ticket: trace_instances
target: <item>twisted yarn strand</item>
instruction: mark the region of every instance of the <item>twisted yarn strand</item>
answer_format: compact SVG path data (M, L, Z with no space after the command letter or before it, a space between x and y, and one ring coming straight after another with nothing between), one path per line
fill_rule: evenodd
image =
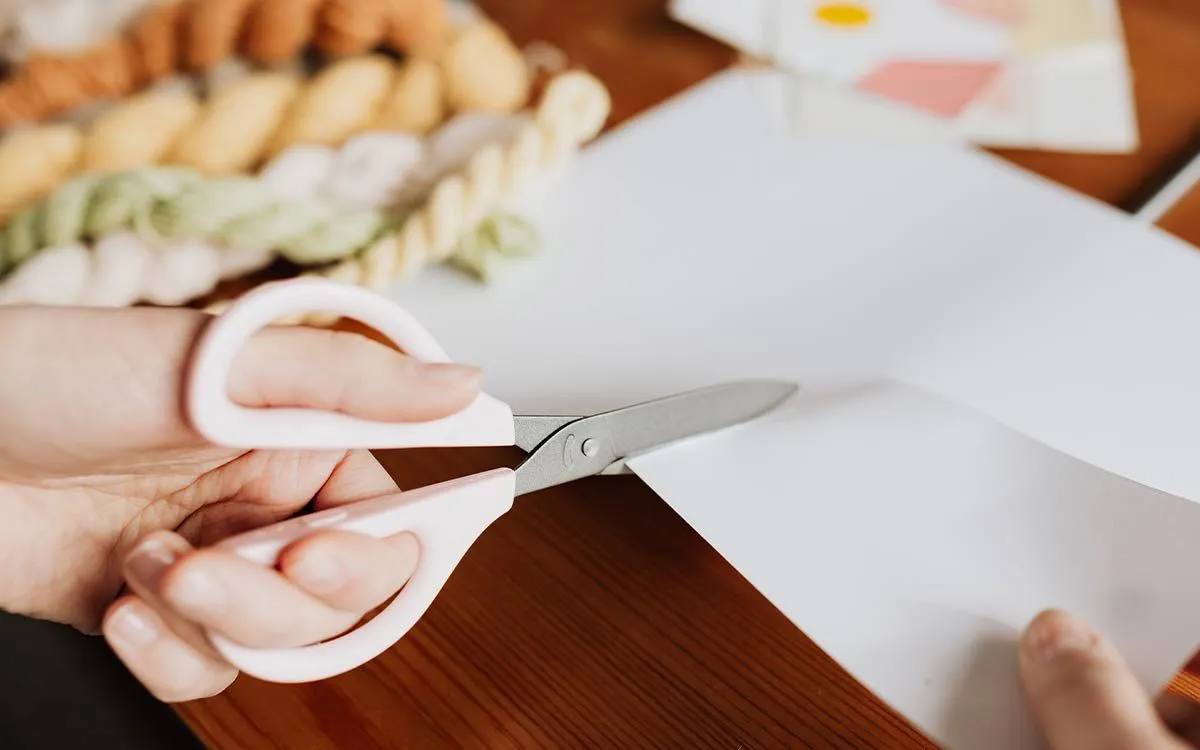
M574 71L561 74L548 84L534 118L504 145L492 143L480 148L459 171L439 180L422 206L409 215L400 229L378 240L360 257L349 257L328 268L307 273L380 290L398 279L411 276L427 264L443 262L451 258L484 217L498 212L504 200L528 185L536 175L561 164L605 126L611 104L607 90L597 79L586 73Z
M382 43L401 51L434 53L442 48L449 32L443 0L185 0L167 5L151 6L124 34L106 39L81 54L64 57L41 53L32 54L13 77L0 85L0 128L29 123L82 106L92 100L122 97L176 70L205 71L236 53L260 63L275 64L295 57L310 41L318 52L333 56L361 54Z
M85 172L115 172L160 163L187 167L212 176L249 171L262 160L299 142L337 145L356 133L373 128L426 132L443 117L438 86L424 79L424 64L410 62L398 68L385 58L370 56L337 62L307 82L292 72L259 72L224 86L202 104L192 92L180 90L153 91L140 94L108 110L83 131L64 125L50 125L14 131L0 140L0 220L6 219L74 174ZM401 115L388 111L394 101L403 102Z
M43 304L181 304L211 291L218 281L264 267L277 253L303 264L334 263L308 274L379 289L429 263L447 261L486 280L491 256L527 254L536 240L532 227L503 212L503 203L539 173L564 163L580 146L599 132L608 117L609 98L602 84L585 73L565 73L551 81L534 116L503 144L494 142L477 149L464 165L438 180L427 199L395 232L382 212L371 210L333 212L312 201L279 199L280 187L310 182L316 186L301 195L329 193L345 182L348 202L389 203L401 181L377 175L346 182L350 172L363 176L362 164L379 162L391 173L416 167L411 145L397 139L386 145L381 134L368 134L343 148L341 170L307 146L288 152L259 178L208 178L188 169L153 167L106 176L86 175L69 182L41 203L20 213L0 235L0 268L22 265L0 284L0 303L30 301ZM321 180L296 179L306 163L326 164ZM81 243L88 237L100 237L91 251ZM306 322L328 323L318 315ZM364 194L362 184L375 185Z
M271 239L298 223L292 211L303 211L316 200L332 208L381 208L391 204L409 174L419 165L424 149L419 139L401 134L369 133L351 140L340 149L312 146L296 147L272 162L258 178L275 198L290 202L235 220L228 194L223 201L213 201L211 192L232 192L222 180L204 184L195 174L181 171L131 173L128 180L111 181L104 190L95 175L80 179L59 191L41 210L13 223L16 239L10 246L21 265L0 282L0 303L128 305L146 301L156 304L182 304L211 291L219 281L263 268L277 257ZM512 251L507 245L479 243L475 264L486 264L490 252ZM77 238L129 224L144 228L137 231L108 231L88 249ZM243 209L252 204L267 209L266 195L255 189L240 197ZM142 209L148 199L174 197L166 204L171 212ZM231 245L222 245L193 237L219 234ZM157 237L161 233L189 237L172 242ZM28 255L41 239L51 247ZM244 190L241 182L233 190Z
M478 34L469 28L457 36L446 53L458 63L449 66L418 57L399 64L382 55L370 54L339 60L306 80L296 71L279 70L254 73L219 87L203 102L192 89L175 87L143 92L108 109L84 129L73 133L67 125L52 125L14 131L0 140L0 222L76 173L126 170L159 162L196 169L208 175L223 175L246 171L297 143L338 145L355 134L370 130L428 133L448 115L447 101L452 99L455 112L510 112L523 106L528 97L529 75L514 44L489 27ZM487 70L492 89L477 89L456 79L477 77L476 69Z
M70 244L122 230L165 239L200 239L221 243L236 249L270 249L299 264L317 264L346 257L370 245L389 227L388 215L376 209L332 210L320 203L278 199L267 184L253 177L242 176L206 179L192 170L152 167L105 176L86 175L66 184L42 202L19 213L0 234L0 269L9 269L28 260L36 252L55 245Z
M198 240L154 241L132 232L116 232L100 239L90 248L78 242L59 245L37 255L0 284L0 304L77 305L123 307L143 302L159 305L182 305L212 291L218 283L265 267L272 259L272 254L253 250L235 251Z
M523 252L532 241L530 227L505 216L499 207L505 199L525 187L540 173L564 164L582 145L596 136L606 123L612 102L602 82L587 73L573 71L559 74L547 86L534 118L503 145L493 143L478 149L463 168L439 180L422 206L409 215L399 231L383 236L363 254L301 275L382 290L397 280L415 275L425 264L448 260L478 276L487 276L487 263L480 260L481 245L505 255ZM284 317L276 323L329 326L337 322L337 315L316 312ZM219 314L233 302L222 299L205 307L206 312Z

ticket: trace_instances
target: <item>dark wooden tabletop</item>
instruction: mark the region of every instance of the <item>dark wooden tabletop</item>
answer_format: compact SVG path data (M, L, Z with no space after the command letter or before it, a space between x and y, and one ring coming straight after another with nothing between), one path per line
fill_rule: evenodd
M176 707L193 731L211 748L413 748L418 750L532 748L839 748L932 746L928 741L864 689L798 631L655 495L633 478L598 478L531 495L482 536L424 620L399 644L362 668L328 681L294 686L267 684L243 677L221 696ZM521 42L549 41L604 80L612 92L614 126L736 62L736 52L668 20L662 0L480 0L479 5ZM1193 0L1128 0L1122 6L1135 77L1143 148L1129 156L1070 155L1009 151L1003 157L1117 206L1134 205L1183 155L1200 130L1200 4ZM416 486L519 460L516 449L437 451L380 454L403 487ZM1199 189L1164 219L1164 227L1200 245Z

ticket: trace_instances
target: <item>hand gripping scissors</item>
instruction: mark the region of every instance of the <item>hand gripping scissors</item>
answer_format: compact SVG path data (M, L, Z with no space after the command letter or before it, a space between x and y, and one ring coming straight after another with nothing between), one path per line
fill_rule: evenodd
M516 445L529 453L517 469L500 468L418 489L397 492L287 520L231 537L215 545L254 563L274 567L280 550L316 529L338 529L381 538L408 531L419 540L420 555L415 573L386 607L367 622L332 640L295 648L253 650L208 632L209 642L235 667L262 680L293 683L324 679L360 666L399 641L421 619L474 541L512 506L516 497L592 475L622 472L627 457L676 441L748 421L773 409L797 389L793 384L774 381L744 381L723 384L586 417L516 416L505 403L481 392L466 409L440 420L408 424L378 423L335 412L295 408L247 408L231 402L226 391L227 376L240 347L261 328L284 317L313 312L332 313L370 325L410 356L429 363L451 361L428 331L395 303L369 290L320 278L268 283L246 294L212 322L198 341L186 390L186 407L193 426L211 443L236 449L369 449Z

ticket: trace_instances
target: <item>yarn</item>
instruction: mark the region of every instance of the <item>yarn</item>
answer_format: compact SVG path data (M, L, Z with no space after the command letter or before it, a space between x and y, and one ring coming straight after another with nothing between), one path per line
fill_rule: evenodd
M473 113L454 117L425 141L426 156L410 176L405 198L414 199L426 196L440 180L462 169L477 152L491 144L498 143L511 143L535 118L531 114L523 112L509 115L489 113Z
M202 103L191 87L167 86L140 93L107 109L71 139L62 125L44 126L49 131L43 138L11 133L0 140L0 222L74 174L87 171L118 171L159 163L188 167L213 176L247 171L298 142L338 145L354 134L369 130L391 130L426 134L445 118L444 91L453 75L477 75L463 66L448 74L434 61L415 59L398 64L381 55L365 55L334 62L306 81L297 71L254 72L220 86ZM458 95L458 112L496 111L498 102ZM471 58L474 65L486 68L506 54L502 45L493 45ZM527 73L512 68L507 73L521 79L506 85L510 89L527 87ZM20 148L9 148L5 142L17 137ZM522 104L510 98L514 108Z
M183 304L211 292L220 281L264 268L278 254L302 264L325 265L304 273L380 289L430 263L443 261L486 282L493 274L497 259L530 254L538 236L526 222L505 212L504 204L541 172L562 164L605 125L609 109L608 93L595 78L579 72L563 74L551 81L533 117L478 115L456 121L426 149L422 161L414 166L417 142L402 134L363 134L339 150L309 145L297 146L278 157L260 178L208 178L187 169L153 167L110 175L85 175L64 185L43 202L20 213L0 235L0 269L21 264L0 282L0 303L128 305L143 302L166 305ZM426 200L398 225L389 224L379 211L340 211L334 208L342 177L357 173L372 162L390 163L395 171L441 175ZM355 185L341 198L349 203L389 200L403 180L395 179L371 199ZM390 170L383 168L366 181L382 185ZM281 200L279 191L295 190L296 183L308 186ZM504 136L480 146L485 133ZM82 242L88 237L99 237L91 251Z
M374 128L379 130L409 132L420 134L428 133L446 118L444 86L442 73L437 64L429 59L413 58L399 67L393 87L380 103L374 122ZM462 111L474 110L473 102L466 102Z
M514 215L506 213L497 213L484 218L476 228L461 238L449 258L450 264L484 282L490 281L494 274L496 259L525 257L533 253L537 245L538 237L532 226L527 222Z
M182 172L159 174L158 189L131 189L126 180L112 182L106 191L94 176L69 184L35 220L14 222L14 226L31 228L23 236L34 236L40 226L52 246L29 257L29 242L20 243L16 255L29 258L0 284L0 303L46 304L129 305L141 302L166 305L182 304L210 292L218 282L260 269L275 259L270 240L254 236L263 223L286 222L292 217L282 211L262 218L258 227L252 220L226 233L238 246L223 247L192 238L175 241L153 240L149 235L163 233L185 235L218 234L225 221L224 205L200 189L185 195L179 184L197 187L203 183ZM333 206L377 207L385 205L403 177L405 164L413 165L420 156L422 146L414 137L397 134L368 134L354 139L341 149L301 145L284 153L259 179L275 197L297 201L318 198ZM90 251L78 240L93 223L150 227L144 234L121 231L101 236ZM148 196L172 196L179 214L172 217L134 206ZM312 170L312 159L295 158L320 154L319 169ZM110 214L108 219L89 218L91 211ZM237 194L248 206L257 196ZM228 192L228 186L218 183L212 190ZM88 208L105 200L110 207ZM346 178L356 173L362 179L351 182ZM296 184L311 186L298 192Z
M378 210L394 205L406 180L426 156L422 143L413 136L396 133L369 133L354 137L339 149L311 144L295 146L272 161L256 178L206 179L193 170L159 167L125 171L104 177L91 173L66 183L40 203L19 213L0 234L0 271L21 263L40 250L129 227L156 236L222 239L238 248L261 247L278 250L298 264L330 260L355 250L355 242L366 243L372 239L372 228L382 228L385 222Z
M194 96L182 91L170 91L148 96L136 97L102 113L91 123L82 139L82 153L77 165L78 171L91 172L116 171L155 161L159 155L167 153L193 122L198 119L201 107Z
M526 243L535 238L531 230L503 219L489 224L488 217L499 212L504 200L521 191L538 172L563 165L583 143L598 135L607 120L611 105L607 90L596 78L581 71L559 74L548 84L534 118L504 144L492 143L476 152L460 170L441 179L422 207L410 214L399 230L381 237L365 253L301 275L383 290L397 280L413 276L427 263L445 260L485 281L492 274L489 259L480 260L480 248L490 248L508 256L529 253ZM282 318L275 322L328 327L337 321L336 314L311 313ZM211 313L219 313L232 302L219 299L204 308ZM482 231L483 237L471 236Z
M0 216L9 217L23 206L43 196L61 181L62 176L69 173L77 161L82 150L82 138L77 130L67 125L54 125L11 132L0 141Z
M157 241L129 232L119 232L100 238L91 249L79 242L59 245L37 255L0 283L0 304L73 305L124 307L140 303L172 306L185 304L212 291L219 283L265 267L273 258L272 254L256 250L240 252L196 240Z
M365 133L351 139L339 149L311 144L294 146L272 161L258 176L277 198L284 200L316 200L342 210L393 207L399 202L409 178L419 169L426 158L426 150L421 141L413 136L396 133Z
M204 71L236 53L260 63L276 63L296 57L309 41L319 53L336 56L360 54L380 44L407 51L439 50L448 31L443 0L185 0L172 4L152 7L138 18L124 35L110 37L80 54L68 56L33 54L9 81L0 84L0 128L26 123L71 110L93 100L125 96L177 69Z
M528 222L512 214L502 212L486 217L473 229L462 237L449 257L449 264L486 283L492 279L496 257L524 257L536 252L539 238L535 230ZM359 267L355 264L341 264L321 271L306 273L306 277L320 277L347 284L359 284ZM337 321L338 315L322 312L285 316L272 322L278 324L331 325ZM376 257L394 258L395 237L385 237L378 242L379 246L387 249ZM221 299L210 303L204 308L206 312L217 314L228 308L233 300ZM0 285L0 304L5 304L5 289Z
M169 239L205 239L238 248L269 248L295 263L310 265L340 259L369 246L390 224L386 215L378 210L337 211L316 202L277 200L267 185L255 178L242 176L205 179L195 172L181 169L150 167L103 176L87 175L67 183L42 202L19 213L0 234L0 269L6 270L24 262L37 251L56 245L73 243L122 230L132 230L144 235Z
M37 255L0 283L0 305L73 305L125 307L141 303L170 306L183 305L211 293L222 282L265 268L274 257L271 253L256 250L238 251L193 239L177 241L155 241L132 232L118 232L99 239L91 249L79 242L59 245ZM486 217L475 231L465 236L451 259L451 264L481 280L489 280L496 256L519 257L531 254L536 249L537 235L528 223L507 213Z
M220 88L201 106L196 117L173 145L164 153L146 153L127 167L165 162L189 167L210 175L220 175L246 171L262 159L277 131L288 118L291 105L304 83L298 75L287 72L265 72L251 75ZM150 126L148 122L142 121L130 128L139 131Z
M110 36L118 33L157 0L10 0L3 5L4 20L9 32L3 46L2 56L8 61L20 61L34 53L61 55L79 54Z
M503 143L492 142L476 151L462 167L440 179L421 206L408 215L401 227L372 244L361 256L348 257L331 266L308 273L380 290L400 279L414 275L427 264L443 262L454 255L464 237L475 230L484 218L500 211L505 202L528 186L537 175L564 164L582 144L596 136L607 121L611 103L607 90L596 78L580 71L562 73L548 84L534 117L520 127L515 135ZM458 256L460 268L469 264L474 249L468 248ZM487 277L487 267L477 269L478 276Z
M326 70L301 91L289 110L289 115L277 129L267 148L268 153L275 154L294 143L308 142L323 144L339 143L350 135L374 121L375 116L394 81L395 65L384 56L372 55L348 60Z
M530 89L530 78L526 61L522 54L510 44L504 32L492 22L482 22L471 25L457 35L439 61L446 72L446 99L450 108L454 110L511 111L520 107L528 100Z

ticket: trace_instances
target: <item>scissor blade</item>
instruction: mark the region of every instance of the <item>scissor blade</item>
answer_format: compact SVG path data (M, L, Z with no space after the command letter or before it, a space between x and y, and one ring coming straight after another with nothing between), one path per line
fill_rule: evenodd
M517 494L521 495L588 476L609 472L611 467L619 467L626 458L653 448L748 421L773 409L797 391L795 384L777 381L744 381L710 387L567 422L543 441L517 470Z
M745 381L719 385L621 409L605 414L617 459L625 459L642 452L694 436L737 425L767 413L786 400L798 389L795 384L777 381Z
M531 415L531 416L514 416L515 436L515 445L528 453L532 451L545 440L565 425L581 418L577 416L551 416Z

